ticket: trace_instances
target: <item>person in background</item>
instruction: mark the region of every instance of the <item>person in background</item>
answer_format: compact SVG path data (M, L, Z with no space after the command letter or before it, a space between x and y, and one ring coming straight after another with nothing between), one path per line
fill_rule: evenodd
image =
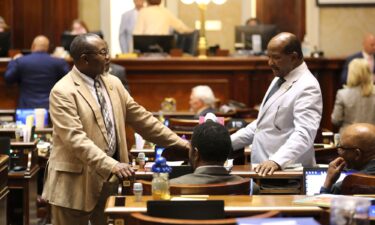
M243 178L230 174L224 165L232 148L231 143L230 136L227 129L222 125L211 120L206 120L208 121L195 127L193 133L191 141L191 147L189 151L189 160L194 170L194 173L181 176L170 180L170 184L207 184L229 182L242 180Z
M341 75L340 81L340 85L344 85L346 83L348 74L348 67L351 61L356 58L361 58L365 59L368 63L370 70L373 75L373 83L375 80L375 74L374 76L375 70L375 35L373 34L367 34L364 36L363 43L363 50L352 55L347 58L343 69Z
M58 80L59 81L70 69L70 68L66 61L62 59L52 57L48 54L49 46L49 41L47 37L40 34L39 36L35 37L31 46L31 54L23 56L19 54L14 57L14 59L9 62L7 69L4 75L4 78L7 84L18 83L19 85L20 94L17 107L20 108L49 108L49 95L52 88Z
M71 45L71 53L74 64L73 69L55 85L50 94L50 110L53 126L53 138L54 148L49 158L46 170L46 177L42 197L51 203L52 225L87 225L89 221L94 225L107 223L104 213L104 208L108 195L115 195L119 183L132 176L134 172L129 163L129 158L126 137L125 123L130 125L134 130L147 140L165 147L181 148L187 151L189 147L189 143L179 137L136 102L133 99L125 89L118 78L107 73L110 61L108 47L105 41L96 34L90 33L76 36Z
M313 146L314 140L321 121L322 111L322 97L319 83L309 70L303 59L301 44L294 34L283 32L272 38L268 44L268 63L272 70L275 76L262 102L257 119L245 127L231 135L232 143L234 150L240 149L247 145L252 144L251 162L259 164L255 167L255 171L262 176L271 175L277 170L283 169L290 164L299 163L306 167L310 167L315 166L315 152Z
M327 171L327 175L323 186L320 191L320 193L324 193L341 194L341 188L342 182L336 183L340 175L344 168L353 169L360 173L371 175L375 175L375 127L373 124L360 123L347 126L341 133L339 145L337 146L339 157L330 163Z
M252 18L247 19L245 25L250 26L255 26L260 25L260 23L259 19L255 17L250 17Z
M188 27L180 20L173 15L170 11L165 8L160 6L162 0L147 0L148 6L140 10L135 27L133 33L135 35L166 35L171 34L171 29L173 29L179 33L190 33L194 31L194 30Z
M335 126L340 127L340 131L347 126L354 123L368 123L375 124L375 94L372 76L372 74L369 68L368 63L365 59L357 58L351 61L349 65L347 84L343 89L338 90L333 111L331 117L332 122Z
M78 35L88 33L89 31L89 30L85 22L79 19L75 19L72 23L71 27L70 34L74 35Z
M122 15L121 20L119 32L119 41L122 53L127 53L132 52L132 44L133 46L132 36L133 32L140 9L144 6L144 0L134 0L134 2L135 8L131 10L126 12Z
M195 117L199 119L199 116L204 116L208 113L211 112L215 112L214 106L215 108L215 103L216 99L212 90L209 86L205 85L200 85L194 87L191 92L189 104L190 104L190 109L195 113Z
M8 26L3 18L3 17L0 16L0 32L4 32L9 30L9 26Z

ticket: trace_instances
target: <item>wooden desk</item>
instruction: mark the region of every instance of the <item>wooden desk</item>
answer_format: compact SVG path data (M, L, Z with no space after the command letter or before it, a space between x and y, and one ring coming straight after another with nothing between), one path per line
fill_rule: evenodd
M29 172L25 171L15 172L11 170L8 174L10 193L8 201L8 218L17 221L13 221L14 224L18 224L20 223L24 225L35 224L37 223L37 211L36 207L37 193L37 175L39 170L39 166L35 165ZM23 209L20 213L19 209Z
M303 194L303 171L301 170L298 171L292 170L277 171L272 175L264 177L260 176L256 172L252 170L250 165L234 165L231 171L231 175L237 175L246 178L253 178L257 184L261 184L263 179L291 179L298 180L301 185L299 189L284 189L285 193L290 194ZM152 172L143 170L137 170L135 173L136 179L148 180L152 180ZM267 194L278 193L277 190L261 190L261 194ZM282 189L278 191L283 191ZM278 192L281 193L283 192Z
M329 224L328 219L327 212L320 207L310 206L302 206L293 204L293 201L299 199L306 197L302 195L269 195L256 196L239 195L235 196L209 196L208 200L224 200L224 208L226 215L233 217L248 216L265 212L272 210L279 210L283 215L292 216L313 216L324 224ZM147 211L146 204L147 200L152 200L152 196L143 196L141 202L135 202L134 196L126 196L125 206L115 206L115 195L108 198L106 205L105 214L112 220L120 220L122 219L129 220L130 213L137 212L141 212L145 213Z
M0 225L6 225L7 223L7 200L9 191L8 186L8 163L9 157L6 155L0 155Z
M250 107L260 104L265 94L268 87L274 76L267 62L267 57L259 57L246 57L242 58L226 57L209 57L208 59L186 58L159 58L117 59L111 60L115 63L125 67L131 94L137 102L144 106L148 111L159 111L161 103L165 97L174 97L177 101L177 111L189 111L189 98L192 87L204 84L209 85L213 90L215 94L223 103L230 99L232 99L243 102ZM305 60L310 70L317 78L321 86L323 98L323 109L322 127L332 130L331 117L336 92L339 87L339 80L341 71L344 64L344 59L338 58L306 58ZM3 76L9 61L4 60L0 62L0 100L0 108L5 109L9 109L16 108L19 93L17 85L6 85Z

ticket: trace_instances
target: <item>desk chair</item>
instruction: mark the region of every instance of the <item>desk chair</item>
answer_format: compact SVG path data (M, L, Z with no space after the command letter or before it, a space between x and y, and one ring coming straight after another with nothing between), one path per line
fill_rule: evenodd
M219 219L205 220L180 219L174 219L155 217L150 216L140 213L132 213L130 217L134 220L135 224L150 225L234 225L238 224L236 218ZM277 211L270 211L265 213L245 218L269 218L276 217L281 213Z
M250 181L249 177L239 181L213 184L174 184L170 185L170 191L171 195L211 195L248 195L250 190ZM143 188L144 194L150 195L152 189L150 181L145 181L141 180L137 182L143 183Z
M352 174L345 177L342 183L341 190L341 194L347 195L360 194L375 194L375 176L373 175L357 174Z

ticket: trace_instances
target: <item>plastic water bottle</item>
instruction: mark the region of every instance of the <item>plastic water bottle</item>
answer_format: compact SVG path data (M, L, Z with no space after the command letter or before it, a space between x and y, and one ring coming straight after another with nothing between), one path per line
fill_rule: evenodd
M135 197L135 201L138 202L140 202L142 200L143 188L142 183L134 183L133 186L133 193Z
M155 164L152 167L153 176L152 185L152 195L154 200L169 200L170 198L169 183L169 173L171 172L171 168L166 164L166 162L165 158L161 157L160 157L155 160Z
M369 199L357 197L347 196L338 196L333 198L331 203L330 222L331 225L369 225L368 213L369 207L371 203Z

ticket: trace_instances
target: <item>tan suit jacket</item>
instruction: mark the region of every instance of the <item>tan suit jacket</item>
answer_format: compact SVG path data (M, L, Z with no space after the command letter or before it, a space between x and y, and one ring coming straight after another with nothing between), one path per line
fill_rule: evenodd
M108 180L112 169L118 162L111 157L107 156L108 144L106 129L99 105L76 70L73 69L55 85L50 94L50 112L53 124L53 146L46 170L43 198L47 199L51 204L68 208L86 211L91 211L96 205L104 182ZM113 108L113 113L117 138L117 150L121 162L128 162L128 154L126 141L125 122L129 124L146 139L162 146L170 146L174 145L183 146L188 144L162 124L141 106L137 104L124 88L121 82L116 76L106 75L102 79L111 101Z

